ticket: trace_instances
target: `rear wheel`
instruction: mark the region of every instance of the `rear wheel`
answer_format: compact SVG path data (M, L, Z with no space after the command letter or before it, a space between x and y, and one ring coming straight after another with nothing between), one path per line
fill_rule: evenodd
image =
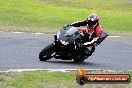
M80 63L84 62L84 60L88 58L90 53L90 51L87 47L85 50L86 51L82 53L81 51L81 54L77 56L74 58L73 57L74 62L80 62Z
M50 59L54 56L52 55L54 52L54 44L53 43L49 45L44 48L39 54L39 58L41 61L45 61Z
M80 56L80 57L73 58L74 62L78 62L76 63L80 62L80 63L84 62L84 60L88 57L84 56Z
M76 61L77 63L80 62L80 63L84 62L85 59L73 59L75 63Z

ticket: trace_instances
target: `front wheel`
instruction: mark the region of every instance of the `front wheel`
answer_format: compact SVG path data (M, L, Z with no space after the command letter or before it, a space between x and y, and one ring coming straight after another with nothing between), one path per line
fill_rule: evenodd
M39 58L41 61L45 61L50 59L54 56L52 55L54 52L54 44L53 43L49 45L44 48L39 54Z

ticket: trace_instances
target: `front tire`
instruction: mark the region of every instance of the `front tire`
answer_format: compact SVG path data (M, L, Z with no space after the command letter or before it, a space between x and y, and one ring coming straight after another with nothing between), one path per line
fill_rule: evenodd
M39 54L39 58L41 61L45 61L50 59L54 56L51 55L54 53L54 44L53 43L49 45L44 48Z

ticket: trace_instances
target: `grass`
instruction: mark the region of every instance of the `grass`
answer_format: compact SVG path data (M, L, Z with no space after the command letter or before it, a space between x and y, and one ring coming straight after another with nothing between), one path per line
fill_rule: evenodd
M69 72L63 73L65 72L54 72L40 71L36 72L37 71L33 72L11 72L7 73L1 72L0 75L0 88L82 88L82 87L83 86L78 85L76 81L76 72ZM111 85L105 84L88 84L84 85L83 88L129 88L132 86L132 83L128 84L109 84ZM102 74L115 73L127 73L131 75L132 77L132 72L122 72L124 71L116 72L99 71L90 71L87 73L93 73L93 74L97 73L101 74L102 72Z
M132 24L131 26L132 20L132 1L130 0L0 0L0 30L5 31L17 31L36 32L54 32L59 28L66 24L71 23L75 21L82 20L86 18L89 13L94 12L98 13L101 19L101 23L105 30L113 30L120 31L124 30L130 32L132 32Z

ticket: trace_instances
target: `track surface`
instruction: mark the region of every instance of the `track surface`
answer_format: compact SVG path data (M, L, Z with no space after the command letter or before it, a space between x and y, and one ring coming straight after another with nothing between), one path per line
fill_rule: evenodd
M86 69L97 69L116 70L132 70L132 37L110 37L106 39L103 43L98 46L97 46L96 50L93 55L94 56L89 57L84 63L75 63L72 61L56 60L53 58L50 60L46 62L39 61L38 55L41 50L47 45L51 43L53 40L53 35L47 34L41 34L23 33L16 33L0 32L0 70L19 69L76 69L80 66L81 66Z

